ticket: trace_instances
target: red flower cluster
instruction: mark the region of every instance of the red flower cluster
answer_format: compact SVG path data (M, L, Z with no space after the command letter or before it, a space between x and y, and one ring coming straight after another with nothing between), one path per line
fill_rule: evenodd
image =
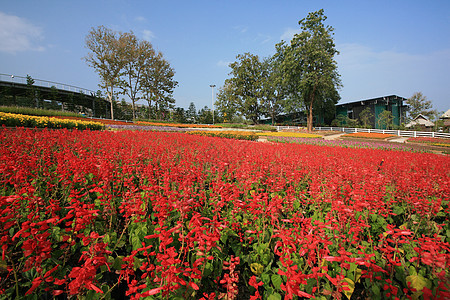
M351 297L357 291L367 298L440 299L449 297L450 241L449 207L450 197L450 160L444 155L292 144L269 144L198 136L181 133L143 132L46 131L1 129L0 134L0 234L2 256L0 263L0 293L11 299L33 293L39 295L76 295L90 298L99 293L134 299L159 294L163 297L218 299L240 299L240 293L249 295L253 299L284 296L288 299L325 296L335 298Z

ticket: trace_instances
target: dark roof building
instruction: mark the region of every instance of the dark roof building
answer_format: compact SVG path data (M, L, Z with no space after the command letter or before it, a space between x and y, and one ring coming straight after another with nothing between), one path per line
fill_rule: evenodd
M336 104L336 116L341 115L347 116L351 119L358 119L361 112L368 107L372 116L369 121L370 125L374 128L384 129L386 128L379 128L378 119L379 121L379 115L385 110L391 111L393 118L393 124L397 126L401 125L404 120L405 114L407 110L407 106L402 103L408 99L395 95L391 95L387 96L364 100L341 104Z

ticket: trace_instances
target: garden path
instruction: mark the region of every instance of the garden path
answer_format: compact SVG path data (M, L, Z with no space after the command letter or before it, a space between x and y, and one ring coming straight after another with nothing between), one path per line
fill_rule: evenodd
M325 136L323 136L323 139L326 140L333 140L337 139L341 136L347 133L338 133L340 134L336 134Z

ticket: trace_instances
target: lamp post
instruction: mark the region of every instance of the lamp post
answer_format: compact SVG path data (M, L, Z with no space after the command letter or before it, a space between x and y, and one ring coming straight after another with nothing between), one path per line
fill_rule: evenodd
M212 88L212 112L213 124L214 126L214 87L217 86L213 84L209 86Z

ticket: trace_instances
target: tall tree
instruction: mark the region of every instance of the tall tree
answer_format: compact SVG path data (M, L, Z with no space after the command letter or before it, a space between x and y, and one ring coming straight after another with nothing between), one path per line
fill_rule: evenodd
M178 82L174 80L175 71L170 65L168 61L164 58L162 53L158 52L151 60L149 60L144 69L141 80L142 87L150 108L152 100L155 104L155 109L159 117L161 116L160 111L164 108L171 108L175 102L172 96L175 88L178 84Z
M262 65L262 93L261 104L263 112L266 117L270 117L272 121L272 125L274 125L275 119L283 110L284 105L285 93L285 89L282 83L282 78L283 74L281 73L280 66L281 61L274 56L269 58L264 59Z
M228 79L223 87L219 88L215 104L216 109L220 114L223 118L225 122L231 122L237 114L240 110L238 106L238 100L237 96L233 93L233 89L229 80Z
M246 52L245 54L236 56L237 61L230 64L232 78L226 80L224 85L229 85L233 95L234 95L233 100L237 102L237 106L240 111L246 118L251 120L255 123L258 123L262 114L261 100L263 91L263 66L258 56Z
M36 89L34 85L35 81L30 75L27 75L26 78L27 90L26 94L29 101L31 107L38 107L38 102L36 98Z
M313 126L313 109L315 102L324 101L329 95L333 95L330 90L338 89L341 85L340 77L337 71L337 64L334 58L338 53L335 47L333 36L334 29L330 26L323 25L326 18L323 9L315 12L309 13L307 17L299 21L302 31L294 36L289 45L277 45L277 51L283 51L279 55L283 57L282 67L285 79L284 83L288 88L291 95L287 101L303 102L308 111L307 124L308 131L311 131ZM291 108L300 106L290 103Z
M424 115L425 116L429 119L431 120L435 118L438 114L437 110L433 110L432 103L432 101L426 99L428 98L421 93L423 92L415 92L410 98L406 100L406 103L409 107L408 115L408 119L411 120L420 114Z
M99 87L105 89L107 98L110 103L111 115L111 119L114 119L114 113L113 104L115 92L114 90L119 85L120 73L123 68L123 61L121 58L121 50L120 52L118 33L103 26L100 26L96 28L92 28L86 37L85 43L90 52L84 58L87 64L91 67L93 67L100 77L100 82Z
M154 61L155 52L150 42L144 40L140 41L137 38L132 32L128 33L125 33L120 36L119 41L121 57L120 58L123 63L123 68L121 84L122 94L127 95L132 103L133 120L136 118L136 102L140 99L139 94L142 90L142 84L145 71L147 69L151 66Z
M213 120L212 116L212 110L210 109L206 106L203 106L205 107L200 110L199 109L198 115L199 123L202 124L212 124Z
M196 123L197 119L197 113L196 108L194 102L191 102L187 111L186 112L186 117L188 122L192 123Z

